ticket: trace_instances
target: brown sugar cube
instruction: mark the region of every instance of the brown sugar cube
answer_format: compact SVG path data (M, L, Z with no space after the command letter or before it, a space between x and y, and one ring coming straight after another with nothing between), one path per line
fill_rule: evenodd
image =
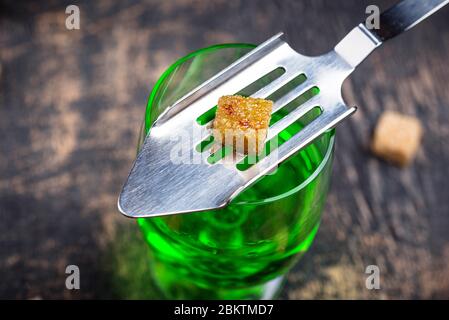
M258 154L264 149L264 145L267 134L273 103L272 101L258 98L245 97L236 95L237 96L224 96L219 98L218 106L213 124L213 132L215 140L223 145L233 146L234 151L246 154Z
M400 114L400 113L390 111L386 111L381 116L376 126L371 146L372 151L381 158L401 166L405 166L411 162L415 155L419 147L422 135L422 127L418 119L414 117Z

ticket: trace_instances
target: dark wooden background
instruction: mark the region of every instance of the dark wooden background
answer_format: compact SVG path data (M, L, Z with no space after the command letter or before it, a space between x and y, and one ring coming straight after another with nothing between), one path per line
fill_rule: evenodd
M366 6L374 2L384 9L393 1L328 0L298 1L253 1L249 0L191 1L77 1L81 11L81 28L78 32L65 30L65 7L73 1L0 1L0 298L150 298L155 296L149 283L145 260L146 248L133 221L123 218L116 210L116 198L134 158L136 140L148 94L158 77L175 59L201 47L222 42L245 42L260 43L278 31L285 31L291 43L300 52L311 55L326 52L363 18ZM445 8L412 31L385 45L370 56L344 85L344 93L348 104L360 106L357 114L338 129L333 181L321 227L312 248L289 276L282 298L449 298L449 168L449 8ZM423 143L415 162L409 168L399 169L373 157L367 150L372 129L380 113L387 108L420 117L425 128ZM81 289L73 292L65 289L65 267L70 264L79 265L81 272ZM379 265L381 273L381 289L372 291L365 289L365 267L371 264Z

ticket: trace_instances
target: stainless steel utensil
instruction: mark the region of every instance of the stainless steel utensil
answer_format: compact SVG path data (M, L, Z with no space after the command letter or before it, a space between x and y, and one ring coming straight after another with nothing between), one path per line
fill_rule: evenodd
M299 54L283 41L281 33L271 38L176 102L156 120L145 140L119 198L118 205L119 209L124 215L135 218L184 213L225 207L233 198L272 169L310 143L319 136L353 113L357 109L347 107L341 96L341 86L346 77L377 47L387 40L409 29L445 5L449 0L404 0L380 15L380 29L370 29L363 23L357 26L335 46L334 50L318 57L310 57ZM198 117L216 105L220 96L234 94L279 67L285 70L284 74L251 96L266 98L300 74L305 74L307 80L274 102L273 112L277 111L314 86L320 89L319 94L296 108L269 128L267 140L274 137L314 107L319 106L323 113L279 147L276 153L272 153L245 171L237 170L235 164L243 158L224 159L212 165L203 157L198 157L198 152L194 147L210 134L208 126L201 126L195 121ZM185 159L195 159L194 163L183 162L175 163L171 158L171 153L174 148L179 148L179 132L190 133L188 144L183 147Z

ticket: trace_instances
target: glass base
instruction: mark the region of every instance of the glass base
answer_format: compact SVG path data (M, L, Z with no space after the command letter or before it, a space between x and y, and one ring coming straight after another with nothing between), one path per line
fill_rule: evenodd
M170 276L174 273L168 273L165 264L155 262L152 266L152 278L156 286L159 290L161 299L210 300L268 300L277 299L285 281L285 276L281 275L276 278L265 283L255 286L243 288L225 288L216 286L211 288L203 287L188 279L179 275L175 276Z

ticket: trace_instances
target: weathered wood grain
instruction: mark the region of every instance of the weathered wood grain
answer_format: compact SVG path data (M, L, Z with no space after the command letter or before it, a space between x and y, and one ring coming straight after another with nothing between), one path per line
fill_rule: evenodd
M200 47L223 42L246 42L259 43L280 30L286 32L289 40L297 50L310 55L326 52L364 17L365 7L374 1L246 1L241 0L211 1L80 1L81 31L67 31L64 26L66 1L20 2L2 0L0 4L0 233L0 297L17 298L34 298L152 297L151 290L144 286L146 270L141 264L145 248L132 221L123 219L116 211L116 197L133 160L138 130L150 89L164 69L177 58ZM290 274L282 298L449 298L449 181L449 66L449 7L439 14L373 53L345 84L343 92L348 103L359 107L357 114L338 129L333 181L320 231L311 250ZM414 164L406 169L399 169L373 157L367 148L374 125L381 112L386 108L421 117L425 130L423 145ZM69 264L77 264L82 271L82 290L73 293L64 288L65 268ZM381 271L381 290L371 291L365 288L365 266L377 264ZM375 1L384 9L393 1Z

